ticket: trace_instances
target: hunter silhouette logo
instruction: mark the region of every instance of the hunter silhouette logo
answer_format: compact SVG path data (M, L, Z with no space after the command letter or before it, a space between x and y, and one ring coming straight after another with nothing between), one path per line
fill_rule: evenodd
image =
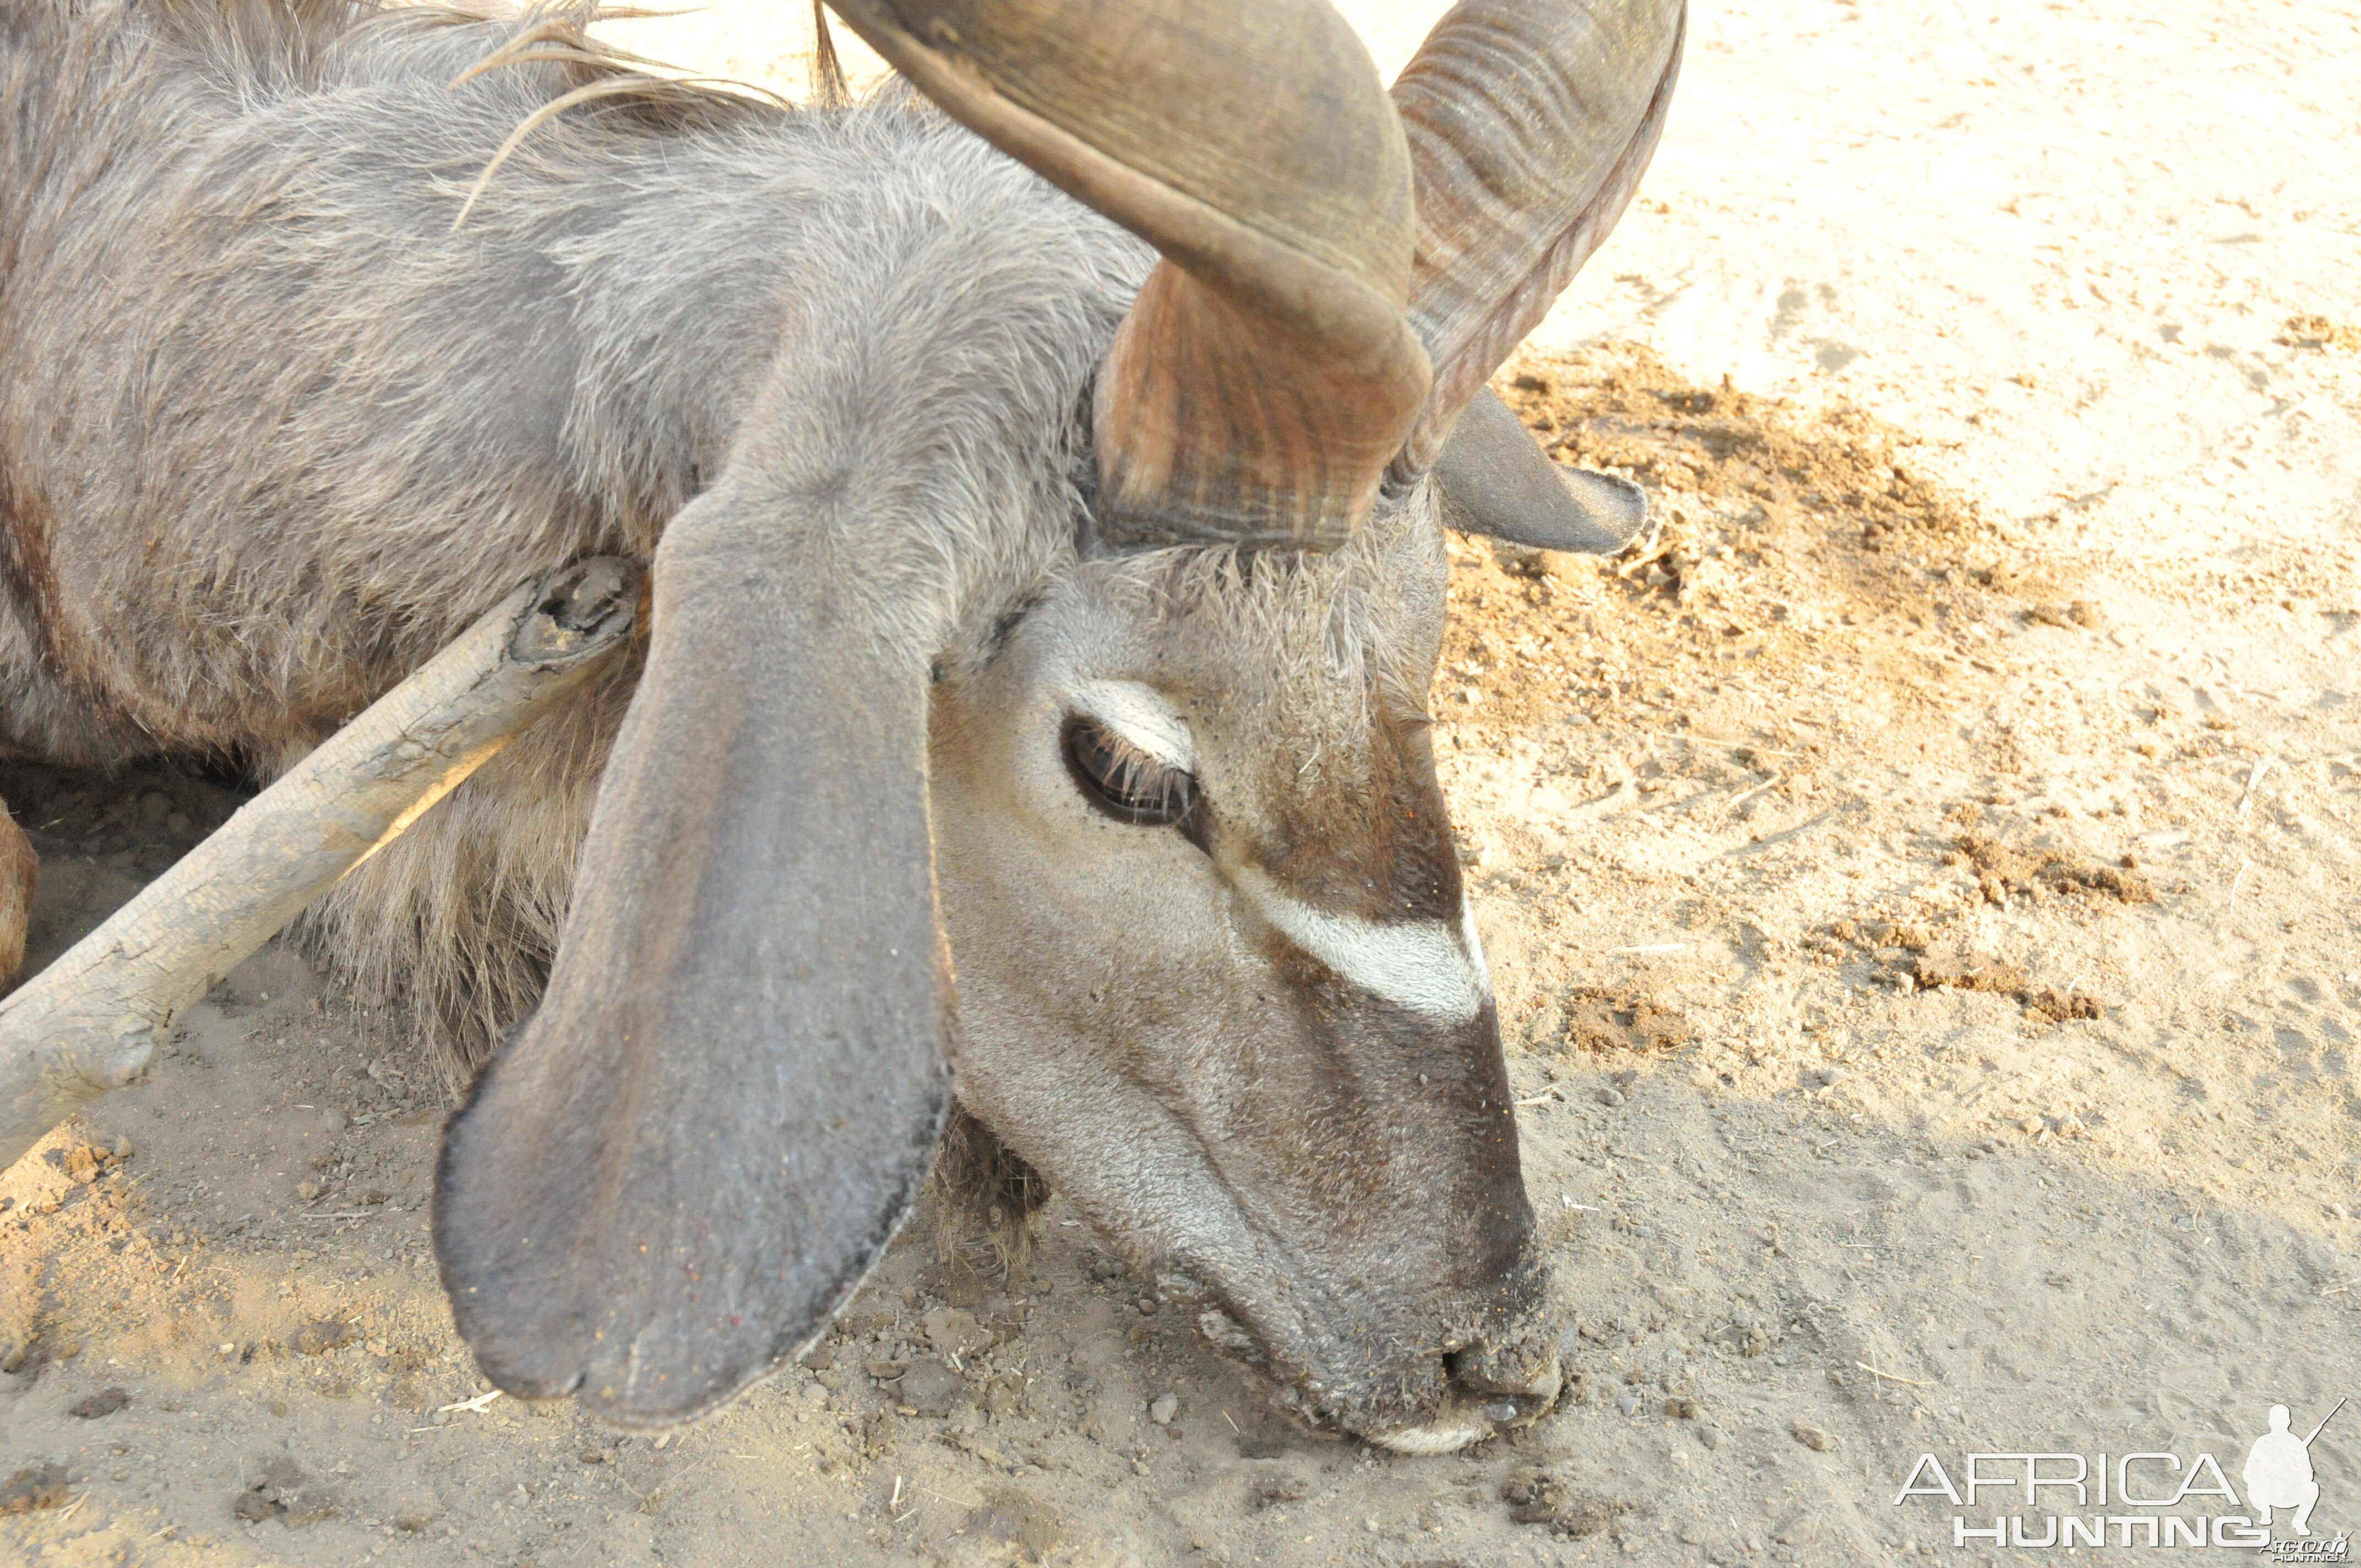
M2290 1429L2290 1408L2275 1404L2267 1412L2268 1431L2253 1442L2243 1471L2248 1506L2255 1510L2257 1525L2268 1529L2273 1509L2284 1508L2294 1510L2288 1528L2295 1537L2309 1536L2308 1520L2320 1495L2310 1452L2312 1442L2346 1401L2343 1398L2308 1435L2299 1440Z

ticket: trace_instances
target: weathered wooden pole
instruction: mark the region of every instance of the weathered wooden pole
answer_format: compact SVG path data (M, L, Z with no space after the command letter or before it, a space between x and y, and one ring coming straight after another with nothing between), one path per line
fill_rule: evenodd
M145 1079L158 1048L184 1011L348 871L394 838L620 650L638 617L641 569L628 561L599 556L573 563L514 594L438 655L343 728L73 948L0 1003L0 1169L4 1169L83 1102Z

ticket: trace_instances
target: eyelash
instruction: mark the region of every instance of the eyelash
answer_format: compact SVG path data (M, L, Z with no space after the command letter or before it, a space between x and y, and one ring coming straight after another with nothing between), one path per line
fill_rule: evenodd
M1067 720L1060 748L1070 773L1087 800L1102 812L1124 823L1141 826L1172 826L1183 823L1195 812L1201 794L1196 777L1152 756L1107 726L1078 716Z

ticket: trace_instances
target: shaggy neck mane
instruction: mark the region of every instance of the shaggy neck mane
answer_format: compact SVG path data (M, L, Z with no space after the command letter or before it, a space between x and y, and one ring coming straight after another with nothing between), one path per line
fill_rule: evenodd
M254 0L0 0L0 752L108 764L160 753L236 753L282 768L434 654L522 580L587 553L649 559L671 518L733 471L752 493L846 499L792 510L846 521L847 583L913 604L965 606L978 638L1075 545L1088 381L1154 253L906 94L811 113L672 80L586 38L576 16ZM479 1045L538 988L600 763L631 688L627 670L564 724L544 725L342 885L313 921L351 972L421 1001L453 1036Z
M0 392L0 515L15 514L14 577L53 663L103 715L172 749L249 744L239 713L286 702L306 743L435 650L522 574L585 552L649 555L664 523L726 467L752 420L807 461L795 482L827 488L849 463L888 461L925 476L928 495L897 498L961 529L1010 525L1011 493L1032 496L1046 465L1063 485L1082 386L1144 269L1142 247L937 115L899 95L857 110L797 113L740 92L668 79L585 35L583 16L295 0L16 0L0 21L0 360L26 372ZM139 670L79 635L48 566L55 530L136 511L161 521L153 569L186 595L202 656L179 635L135 649ZM355 584L370 614L287 578L291 562L315 582ZM307 649L289 616L317 618L329 661ZM407 551L398 580L354 552ZM32 476L88 475L72 496Z

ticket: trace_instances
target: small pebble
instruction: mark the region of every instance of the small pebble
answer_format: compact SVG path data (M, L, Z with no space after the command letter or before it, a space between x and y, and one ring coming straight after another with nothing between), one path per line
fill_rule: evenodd
M1149 1419L1156 1424L1161 1426L1170 1424L1177 1413L1178 1404L1177 1396L1167 1391L1152 1401L1148 1409Z
M1625 1103L1626 1098L1622 1092L1611 1087L1602 1087L1595 1091L1594 1098L1600 1104L1609 1107L1617 1107Z
M1793 1428L1794 1436L1798 1442L1814 1451L1823 1453L1831 1452L1839 1446L1837 1438L1824 1430L1809 1424L1798 1421Z

